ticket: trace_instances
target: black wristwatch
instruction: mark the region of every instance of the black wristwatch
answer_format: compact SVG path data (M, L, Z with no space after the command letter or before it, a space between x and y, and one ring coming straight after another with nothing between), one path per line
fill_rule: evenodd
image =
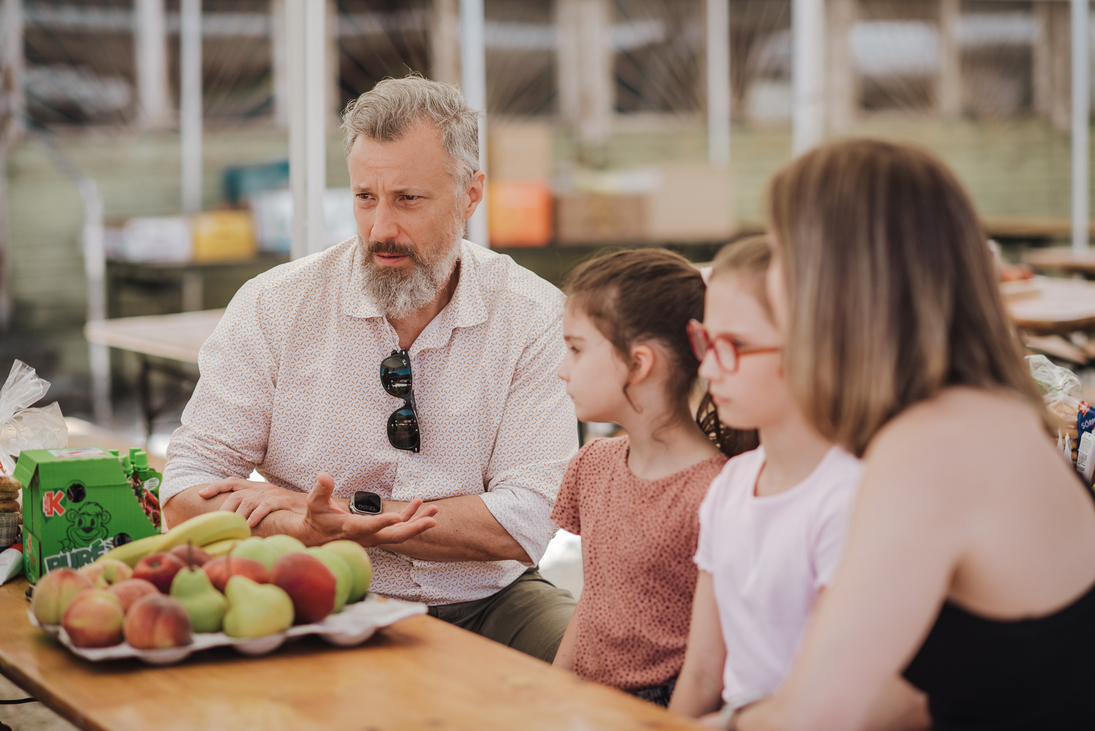
M381 513L383 509L381 496L376 493L365 491L356 491L349 502L349 509L351 513L363 515L376 515Z

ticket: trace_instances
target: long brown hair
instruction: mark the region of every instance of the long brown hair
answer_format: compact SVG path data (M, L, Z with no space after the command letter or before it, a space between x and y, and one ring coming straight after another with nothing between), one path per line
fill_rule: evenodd
M669 380L670 398L676 403L687 403L697 381L699 364L688 341L687 325L690 319L703 319L705 286L699 271L682 256L664 249L638 249L612 252L582 263L569 275L564 286L569 306L580 308L613 346L625 364L630 362L630 351L633 345L646 341L656 341L661 344L680 376ZM696 415L697 424L726 455L731 456L756 448L758 442L755 430L744 431L724 428L719 422L709 395L704 394Z
M825 436L861 456L875 433L899 412L953 385L1006 389L1040 405L1016 332L1006 315L986 237L969 196L952 172L932 155L912 147L873 140L855 140L823 146L804 155L775 174L769 189L769 213L777 251L781 253L787 299L784 367L788 382L807 419Z

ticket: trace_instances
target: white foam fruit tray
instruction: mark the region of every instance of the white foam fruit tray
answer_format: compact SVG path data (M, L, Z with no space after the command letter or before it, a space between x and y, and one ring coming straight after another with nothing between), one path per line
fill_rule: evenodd
M38 622L29 606L27 611L31 624L54 636L75 655L94 662L130 658L137 658L151 665L165 665L180 662L191 654L208 648L228 646L245 655L258 656L272 652L289 639L309 635L317 635L331 644L342 647L355 646L367 640L380 629L412 616L426 613L427 609L425 604L389 599L381 599L371 595L362 601L346 605L340 613L331 615L321 622L294 626L282 633L249 639L234 638L222 633L194 633L192 644L174 648L151 650L137 649L125 642L105 648L84 648L74 646L64 629L59 625L43 625Z

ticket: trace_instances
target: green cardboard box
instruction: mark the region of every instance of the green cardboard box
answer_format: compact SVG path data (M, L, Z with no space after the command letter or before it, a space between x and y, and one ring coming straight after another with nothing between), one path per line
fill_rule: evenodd
M22 451L13 476L23 484L24 572L32 584L48 571L62 567L78 568L94 561L115 546L158 533L138 502L118 456L97 447Z

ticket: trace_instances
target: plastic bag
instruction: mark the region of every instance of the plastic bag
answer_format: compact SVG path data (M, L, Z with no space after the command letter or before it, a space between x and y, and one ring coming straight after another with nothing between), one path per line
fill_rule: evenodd
M0 391L0 472L11 475L14 471L16 458L24 449L55 449L67 447L68 433L59 405L55 402L45 407L36 408L30 406L43 397L49 388L49 382L37 376L35 370L17 359Z
M1083 384L1071 370L1053 364L1045 355L1026 356L1031 372L1042 394L1047 408L1072 428L1075 428L1077 414L1083 395Z

